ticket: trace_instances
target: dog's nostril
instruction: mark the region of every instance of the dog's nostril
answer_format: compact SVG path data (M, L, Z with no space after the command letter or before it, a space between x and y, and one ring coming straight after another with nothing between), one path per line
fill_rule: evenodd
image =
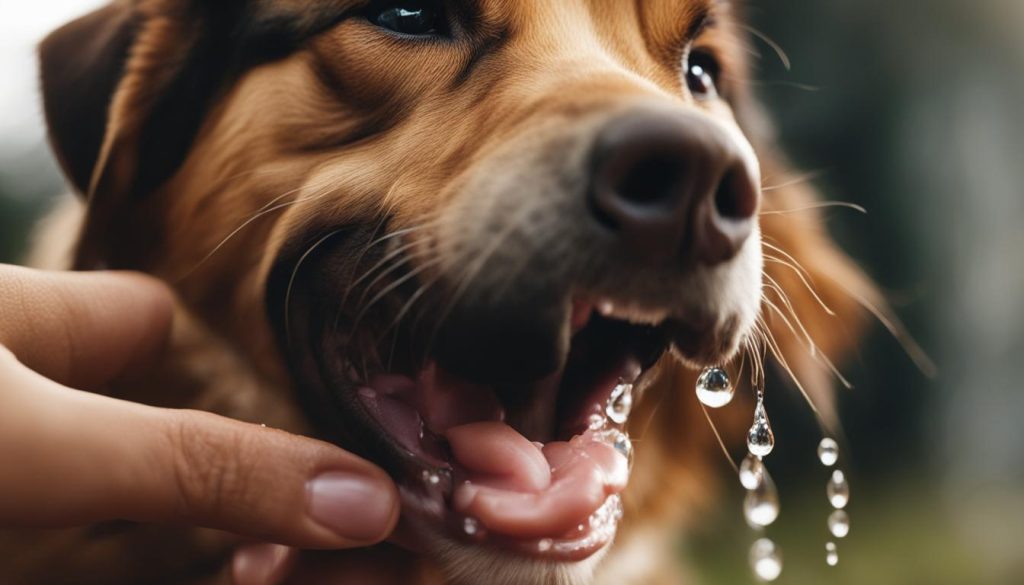
M682 173L678 157L671 158L663 155L648 158L640 161L631 168L615 188L619 196L626 201L641 205L652 205L673 200L676 196Z
M749 219L756 211L758 200L757 194L743 167L733 167L723 177L715 193L714 202L715 208L719 217L730 220L742 220Z
M734 256L751 232L759 195L738 145L732 137L712 121L698 114L649 110L638 110L614 118L599 131L594 142L591 164L591 183L586 201L595 219L614 233L623 250L637 262L653 266L667 266L694 261L709 265L723 262Z

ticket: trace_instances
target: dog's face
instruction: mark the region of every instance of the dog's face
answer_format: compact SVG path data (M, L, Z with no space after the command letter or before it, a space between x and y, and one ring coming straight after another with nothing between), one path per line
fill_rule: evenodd
M455 580L485 567L517 583L583 580L616 531L629 470L625 387L637 401L657 375L659 360L681 360L694 366L726 363L752 331L761 301L760 166L733 113L745 74L734 6L721 0L519 0L237 1L213 8L197 1L120 2L55 34L43 48L47 111L59 156L78 187L94 197L78 262L148 269L177 284L187 304L245 349L270 376L280 367L318 433L368 457L392 473L404 493L404 544L439 555ZM86 30L101 72L66 55Z

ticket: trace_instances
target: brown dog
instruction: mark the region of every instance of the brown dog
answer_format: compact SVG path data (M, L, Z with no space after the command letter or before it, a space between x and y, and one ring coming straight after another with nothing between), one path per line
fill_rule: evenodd
M148 395L128 398L169 406L202 408L330 439L386 468L402 487L404 546L345 554L396 583L676 583L670 541L712 488L717 452L693 393L694 368L745 357L748 370L768 350L797 375L823 412L828 412L828 362L850 344L872 287L826 237L809 190L789 180L748 92L740 7L723 0L322 0L122 0L57 30L41 46L45 108L56 153L76 189L88 198L70 265L79 269L106 267L144 270L175 286L188 319ZM10 537L7 581L30 583L175 583L215 581L232 543L205 531L144 526L116 526ZM635 406L629 421L587 429L620 381L635 382ZM620 429L640 438L628 490L625 458L610 445ZM736 407L732 428L748 422L750 409ZM621 491L626 514L613 546Z

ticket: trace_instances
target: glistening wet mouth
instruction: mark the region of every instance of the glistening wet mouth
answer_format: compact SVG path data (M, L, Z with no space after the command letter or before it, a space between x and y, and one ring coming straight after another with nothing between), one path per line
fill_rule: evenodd
M565 366L559 371L529 384L473 383L458 379L432 361L411 375L380 371L352 384L356 408L362 408L393 448L415 463L405 468L418 470L399 478L407 517L417 524L452 538L550 560L568 561L586 558L613 540L622 512L620 496L629 479L633 448L626 429L632 405L647 382L645 373L668 348L669 336L665 327L633 323L615 318L604 304L579 300L573 303L571 320L572 340Z

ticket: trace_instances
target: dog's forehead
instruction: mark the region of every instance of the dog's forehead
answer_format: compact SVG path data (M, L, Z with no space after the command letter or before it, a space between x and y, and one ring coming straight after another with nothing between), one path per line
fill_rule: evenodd
M462 14L472 14L475 19L493 19L520 23L544 21L545 17L580 9L590 13L592 20L600 22L614 22L620 25L639 20L643 28L656 32L664 30L676 30L681 25L693 24L711 14L728 16L730 0L570 0L551 2L547 0L456 0L454 4ZM245 11L243 26L258 30L284 26L297 34L311 34L329 27L344 17L360 12L370 4L368 0L258 0ZM235 12L225 6L211 11Z

